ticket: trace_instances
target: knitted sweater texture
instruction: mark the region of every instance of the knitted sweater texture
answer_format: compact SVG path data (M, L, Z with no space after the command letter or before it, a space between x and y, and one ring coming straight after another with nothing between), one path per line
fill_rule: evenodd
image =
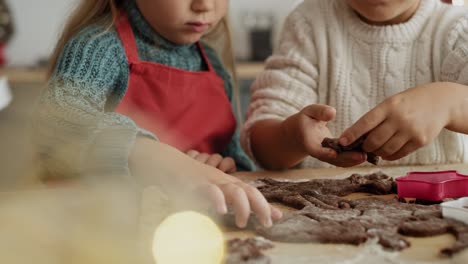
M374 26L364 23L344 0L306 0L291 13L285 23L280 42L273 55L267 60L266 69L256 80L251 89L252 98L241 137L242 145L253 158L250 143L250 129L258 121L268 119L283 120L311 104L325 104L335 107L337 111L336 119L327 124L332 134L338 136L368 111L388 97L412 87L433 82L451 82L468 85L468 8L446 5L437 0L422 0L418 9L411 19L404 23L386 26ZM444 163L460 163L468 161L468 141L467 136L444 129L433 142L401 160L387 163L394 165L437 164ZM303 167L327 167L331 165L309 157L302 163Z

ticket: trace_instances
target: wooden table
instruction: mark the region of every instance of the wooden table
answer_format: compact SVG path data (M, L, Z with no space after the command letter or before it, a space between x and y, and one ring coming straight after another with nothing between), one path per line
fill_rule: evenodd
M140 201L130 202L133 198L122 194L118 189L105 184L106 192L102 193L98 188L96 192L84 193L80 188L74 190L73 186L63 188L0 195L0 227L2 234L0 241L0 259L3 260L20 258L25 261L4 261L0 263L30 263L59 264L64 256L56 253L64 250L64 239L69 247L71 242L66 240L72 234L75 239L81 229L70 229L70 224L91 224L92 232L86 232L84 237L77 240L84 242L72 244L77 253L68 259L78 259L78 253L98 253L101 258L104 251L109 258L114 258L116 253L127 253L109 239L98 232L119 232L135 225L132 221L138 221L140 232L140 241L145 249L142 260L134 263L153 263L150 258L149 251L155 228L169 212L166 212L167 202L161 192L155 187L148 187L143 195L141 208L137 205ZM456 241L451 234L427 238L407 238L412 243L411 247L401 252L385 252L374 241L365 245L358 246L335 244L306 243L302 244L282 243L275 243L275 247L264 252L272 258L272 264L333 263L361 264L372 263L413 263L420 264L431 263L464 264L468 263L468 249L450 259L438 257L438 251ZM368 173L379 169L375 167L367 168L339 169L318 169L294 170L283 172L268 172L238 173L238 177L246 181L251 181L264 177L271 177L276 179L299 180L322 178L344 178L355 172L360 173ZM415 167L388 167L380 169L391 176L400 176L415 170L437 170L456 169L463 173L468 173L468 164L454 165ZM255 236L252 232L239 230L225 232L226 238ZM116 263L114 260L97 263ZM133 220L132 215L138 215L137 219ZM111 197L105 194L111 190ZM29 254L21 254L17 252L26 252ZM75 263L92 263L84 261ZM105 197L117 198L109 200ZM95 237L95 233L102 236ZM356 194L357 197L365 194Z
M273 264L291 263L295 264L308 263L354 263L358 264L369 263L455 263L457 264L468 263L468 249L460 253L450 259L446 258L441 258L438 254L441 249L448 246L455 241L453 236L448 234L439 236L427 238L407 238L411 243L411 247L400 252L388 252L384 251L374 242L359 246L346 245L309 243L305 244L275 243L275 248L264 252L271 257ZM367 173L380 170L393 177L403 176L410 171L423 171L456 169L463 173L468 173L468 164L459 164L455 165L432 166L416 167L391 167L379 168L373 167L346 169L341 168L327 169L316 169L294 170L282 172L266 172L242 173L237 176L246 181L252 181L260 178L269 177L277 179L298 180L302 180L322 178L343 178L348 176L353 173ZM242 237L247 237L255 235L251 232L241 231L231 231L226 234L227 238ZM356 194L355 197L360 197L365 196L365 194Z

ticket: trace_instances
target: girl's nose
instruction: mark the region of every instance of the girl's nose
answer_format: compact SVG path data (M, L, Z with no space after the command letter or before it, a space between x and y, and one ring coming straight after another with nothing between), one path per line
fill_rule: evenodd
M216 0L193 0L192 3L192 7L191 7L194 12L207 12L213 9Z

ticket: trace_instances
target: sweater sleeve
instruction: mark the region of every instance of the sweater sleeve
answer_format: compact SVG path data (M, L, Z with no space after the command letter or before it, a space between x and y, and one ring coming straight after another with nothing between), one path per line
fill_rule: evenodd
M112 98L122 96L127 86L128 72L126 57L118 37L112 30L104 32L97 28L91 28L83 31L67 43L62 52L55 70L49 81L48 86L39 100L35 125L35 139L44 172L46 177L67 177L79 175L97 175L107 174L117 176L129 176L128 161L129 154L139 130L133 121L127 117L116 113L106 111L106 106Z
M226 148L220 154L225 157L232 157L236 161L236 165L239 171L250 171L254 169L254 164L249 158L243 150L240 144L240 131L238 126L233 136L233 137ZM231 103L231 106L235 111L236 107L235 100L234 96L233 85L231 77L224 67L216 52L208 46L204 45L205 50L208 58L213 67L218 75L223 79L225 91L228 98Z
M241 142L244 149L248 153L250 157L254 158L251 148L250 139L250 130L255 123L262 120L271 119L283 120L301 110L306 106L317 102L318 98L317 90L318 86L318 62L315 45L311 36L312 34L310 23L307 19L308 15L299 6L286 20L280 38L280 42L272 56L267 60L264 72L258 76L251 88L251 99L247 114L246 121L242 130L241 137Z
M466 15L456 21L456 22L448 33L446 40L446 45L444 50L446 55L443 59L440 77L441 81L453 82L465 85L468 85L468 16Z

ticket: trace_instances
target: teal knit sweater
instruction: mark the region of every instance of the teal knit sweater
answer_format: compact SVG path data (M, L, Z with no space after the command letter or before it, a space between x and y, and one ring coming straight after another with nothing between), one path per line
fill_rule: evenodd
M91 25L81 31L66 44L46 89L39 101L34 137L37 143L42 165L48 176L59 177L87 174L111 174L130 175L128 164L129 154L137 136L147 136L156 139L154 135L138 127L130 118L113 112L126 92L129 76L128 62L120 39L115 29L109 30L99 25ZM156 34L143 17L136 6L132 2L126 7L135 36L140 60L154 62L190 71L201 71L208 69L196 45L176 45ZM221 155L234 158L239 170L251 170L254 166L240 147L238 129L231 141ZM232 82L216 53L206 45L203 45L209 59L219 76L224 80L226 94L232 99Z

